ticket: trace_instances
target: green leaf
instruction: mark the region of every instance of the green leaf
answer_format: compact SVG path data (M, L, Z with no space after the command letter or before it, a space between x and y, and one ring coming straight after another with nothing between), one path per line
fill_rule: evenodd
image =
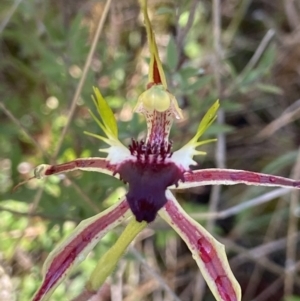
M118 130L116 120L113 113L111 109L101 94L99 90L99 89L94 87L95 98L94 98L97 109L100 116L104 125L106 130L109 132L116 138L118 137Z
M222 109L226 112L234 112L239 111L243 109L243 104L239 103L238 103L235 101L228 100L226 99L222 99Z
M197 130L197 132L193 140L198 140L200 136L204 135L203 134L214 121L216 119L216 115L217 111L218 110L220 105L219 100L217 100L209 109L201 121Z
M279 95L283 95L283 92L281 88L280 90L280 88L273 85L266 84L260 83L255 87L260 90L267 93L275 94Z
M186 67L184 67L177 71L183 78L187 79L193 76L197 76L201 75L205 72L204 69L200 68L201 69L188 66Z
M198 79L193 83L188 86L187 91L188 94L192 94L196 91L198 91L205 86L211 81L213 77L209 75L210 76L206 75L208 76L203 76Z
M284 153L284 154L273 160L266 166L264 168L262 171L264 173L274 173L274 174L278 173L283 169L289 166L293 166L292 165L296 160L298 151L292 151L290 152Z
M163 7L159 7L156 12L156 15L162 15L169 14L173 15L174 13L174 9L170 7L166 6L161 6Z
M287 297L286 301L300 301L300 297L298 296L289 296L291 297Z
M171 36L167 47L167 54L166 58L167 66L168 66L170 70L175 70L178 65L179 57L177 47L174 40L173 36Z
M223 124L214 123L209 127L205 133L205 136L214 136L214 137L218 135L219 134L223 134L221 133L227 134L232 132L236 129L234 127L229 125Z

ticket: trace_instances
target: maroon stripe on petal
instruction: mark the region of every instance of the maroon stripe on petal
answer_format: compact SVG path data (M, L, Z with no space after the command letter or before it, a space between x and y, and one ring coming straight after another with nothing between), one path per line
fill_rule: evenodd
M189 184L193 184L206 185L220 185L218 184L230 185L242 183L247 185L270 186L276 186L287 187L300 188L300 181L273 175L265 174L242 170L226 169L204 169L202 170L198 170L184 174L185 183L182 184L182 187L189 186Z
M66 172L77 169L85 169L94 168L106 170L113 172L114 172L114 166L110 166L109 163L110 162L105 159L99 158L81 158L83 159L78 159L68 162L60 164L49 166L45 172L46 177L47 176L59 173Z
M218 255L218 251L210 241L209 237L202 235L194 224L193 224L181 214L177 208L172 201L168 201L168 203L164 206L169 215L172 220L171 222L186 236L191 246L195 250L197 250L199 255L205 266L205 267L216 286L219 294L224 301L238 301L236 293Z
M126 213L129 208L127 201L123 201L115 208L111 211L104 215L100 217L87 227L64 247L52 260L47 270L42 284L40 288L34 297L33 301L37 301L42 300L43 296L48 293L59 280L63 277L65 272L69 269L72 264L89 244L92 239L98 239L97 235L101 235L101 237L108 231L109 226L115 222Z

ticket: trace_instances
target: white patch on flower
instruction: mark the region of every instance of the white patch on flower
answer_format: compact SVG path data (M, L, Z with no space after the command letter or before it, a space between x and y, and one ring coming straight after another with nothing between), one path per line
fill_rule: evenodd
M178 166L179 168L184 170L185 171L189 171L191 165L197 165L197 162L193 160L193 156L197 154L197 152L194 147L194 146L190 144L186 144L186 145L182 147L182 148L174 152L171 157L168 161L172 162Z
M108 154L106 159L110 162L111 165L118 165L126 161L131 160L135 160L135 157L131 155L131 154L128 148L125 147L121 142L117 141L111 141L110 139L110 147L105 149L99 149L99 151L104 152Z

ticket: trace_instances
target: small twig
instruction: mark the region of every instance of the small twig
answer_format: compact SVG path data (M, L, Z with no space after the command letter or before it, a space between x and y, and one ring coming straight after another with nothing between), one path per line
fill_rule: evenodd
M270 286L269 284L265 290L264 290L258 295L253 299L250 300L252 301L258 301L271 300L274 295L274 292L278 292L279 288L280 290L282 286L283 276L280 276L282 277L278 277Z
M117 270L113 277L112 278L112 282L110 287L111 295L111 300L118 301L122 301L123 299L123 288L122 290L123 284L123 278L127 264L128 263L124 260L121 260L118 264Z
M40 187L37 191L34 198L32 203L30 205L28 213L28 218L27 223L26 225L22 231L22 233L18 239L15 243L12 254L11 255L9 259L11 261L14 257L17 250L25 234L27 228L30 226L31 222L31 216L35 211L41 199L44 189L44 187Z
M0 106L3 111L6 115L6 116L12 120L12 122L16 124L25 134L31 141L34 145L45 157L49 157L45 150L43 148L35 138L31 135L29 133L27 130L21 123L18 119L16 119L10 111L4 104L3 102L0 102Z
M231 47L232 40L233 41L236 34L241 23L244 19L244 17L252 1L253 0L242 0L237 2L239 6L230 23L224 33L224 44L226 45L226 49Z
M193 288L193 297L192 301L198 301L202 299L206 288L206 283L204 280L203 276L199 270L194 277L195 277L195 282Z
M152 278L141 284L133 291L127 296L126 297L123 301L129 301L144 300L145 297L151 293L158 290L160 287L160 285L156 279ZM155 296L153 300L155 300L157 299ZM166 299L169 300L171 299Z
M221 4L220 0L213 0L213 25L214 47L214 52L215 52L213 65L214 73L215 84L218 98L221 98L222 94L221 78L221 74L220 69L222 57L221 38L221 21L220 10ZM215 154L215 160L217 168L226 168L225 164L226 158L226 139L224 133L219 133L217 137L216 149ZM209 212L216 212L218 207L221 191L221 186L214 186L210 197L209 208ZM225 121L225 114L222 108L218 112L217 121L219 125L223 125ZM208 231L212 232L213 230L215 220L212 218L207 221L207 227Z
M72 301L100 301L110 299L110 286L108 283L104 283L104 285L97 291L99 292L90 292L87 290L86 289L76 297L71 300Z
M94 295L95 297L95 294L86 290L85 290L81 293L70 301L89 301Z
M291 199L289 211L288 231L287 235L286 258L285 267L285 271L286 275L284 283L284 294L286 297L292 295L293 293L294 282L295 270L293 267L295 264L297 256L296 257L297 243L295 237L297 233L298 218L295 213L299 206L299 192L296 190L291 192ZM298 152L296 163L292 172L292 178L296 179L300 179L300 146Z
M276 119L270 123L258 133L257 138L265 138L270 136L274 134L276 131L290 123L299 118L300 112L300 99L296 101L287 109ZM297 104L297 106L294 105Z
M103 29L104 23L107 17L111 2L111 0L107 0L101 17L98 24L96 32L93 39L91 47L89 52L84 66L82 75L79 82L72 100L71 105L67 119L67 122L63 129L55 151L53 155L54 162L61 148L63 141L73 118L76 107L77 101L82 91L83 86L87 77L87 76L92 59L93 55L94 55L97 43L99 39L101 33Z
M254 68L261 58L263 54L274 37L275 36L275 32L273 29L269 29L265 35L257 48L255 52L247 64L232 84L226 89L224 93L224 97L228 97L234 90L244 79L249 72Z
M267 255L265 254L274 252L275 245L268 245L269 252L262 250L266 247L260 246L249 250L241 246L237 245L234 241L222 238L223 237L217 237L220 242L226 245L226 248L234 251L240 254L230 260L230 266L234 269L238 269L238 266L244 263L245 261L250 260L256 262L267 270L277 275L281 276L284 272L284 268L273 262L266 257L260 257ZM294 281L300 286L300 280L298 276ZM284 248L285 244L286 243L282 243L281 248ZM287 240L284 237L283 240ZM281 247L276 247L279 249Z
M52 221L54 220L62 222L71 221L78 223L80 221L79 219L69 218L63 218L55 216L45 214L41 213L31 212L23 212L17 211L9 208L3 207L5 206L0 206L0 211L8 212L12 214L17 216L32 217L38 217L43 219L47 219Z
M148 264L146 261L141 255L135 248L131 246L129 250L129 252L133 254L138 261L144 266L146 271L159 283L162 288L172 296L173 300L177 301L181 301L180 299L168 285L161 276L154 271Z
M196 9L199 2L198 0L193 0L191 3L189 13L189 15L186 26L183 28L182 29L179 25L179 23L177 20L177 36L176 41L178 52L178 57L180 58L183 52L184 41L186 36L191 28L193 24L195 16Z
M277 214L277 212L283 210L287 203L282 200L280 200L277 204L275 208L274 213L272 216L263 240L262 244L264 245L274 240L279 230L281 220L283 215ZM260 283L263 276L262 270L263 270L261 266L260 267L258 263L255 263L255 265L247 286L247 288L244 292L243 297L247 300L251 300L253 297Z
M292 0L285 0L284 3L284 7L287 19L286 17L286 19L289 24L291 30L295 30L298 28L299 30L300 24L299 17L300 17L297 13L297 10L295 4L296 1Z
M11 18L22 1L23 0L16 0L9 11L8 12L6 16L0 25L0 35L1 35L4 29L5 29Z
M249 71L253 69L259 61L270 43L273 39L275 35L275 30L271 29L269 29L265 35L257 48L255 52L247 64L239 75L237 79L239 81L241 81L249 72Z
M287 237L285 237L258 246L246 251L247 252L242 252L238 255L231 259L231 263L234 265L239 265L243 264L245 260L249 258L249 256L254 259L260 259L285 248L287 241ZM300 238L300 232L296 232L295 239L296 243L299 242ZM222 239L227 242L227 240Z
M100 208L90 199L76 183L69 177L68 176L68 181L70 181L70 182L75 189L76 191L79 195L90 207L95 213L99 213L100 212Z
M283 196L288 194L291 190L286 188L279 188L272 191L259 196L234 206L219 212L197 213L191 213L190 216L195 219L212 219L210 218L219 219L224 219L237 214L249 208L254 208L252 207L258 206L273 200L276 198Z

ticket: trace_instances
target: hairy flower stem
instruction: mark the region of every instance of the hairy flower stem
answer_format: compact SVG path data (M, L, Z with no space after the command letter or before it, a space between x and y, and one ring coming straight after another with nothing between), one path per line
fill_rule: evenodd
M89 279L86 285L87 290L96 293L104 283L108 276L112 273L116 266L120 258L124 253L129 245L134 239L147 225L146 221L141 222L137 222L135 218L132 218L129 223L116 242L101 258L98 262Z

